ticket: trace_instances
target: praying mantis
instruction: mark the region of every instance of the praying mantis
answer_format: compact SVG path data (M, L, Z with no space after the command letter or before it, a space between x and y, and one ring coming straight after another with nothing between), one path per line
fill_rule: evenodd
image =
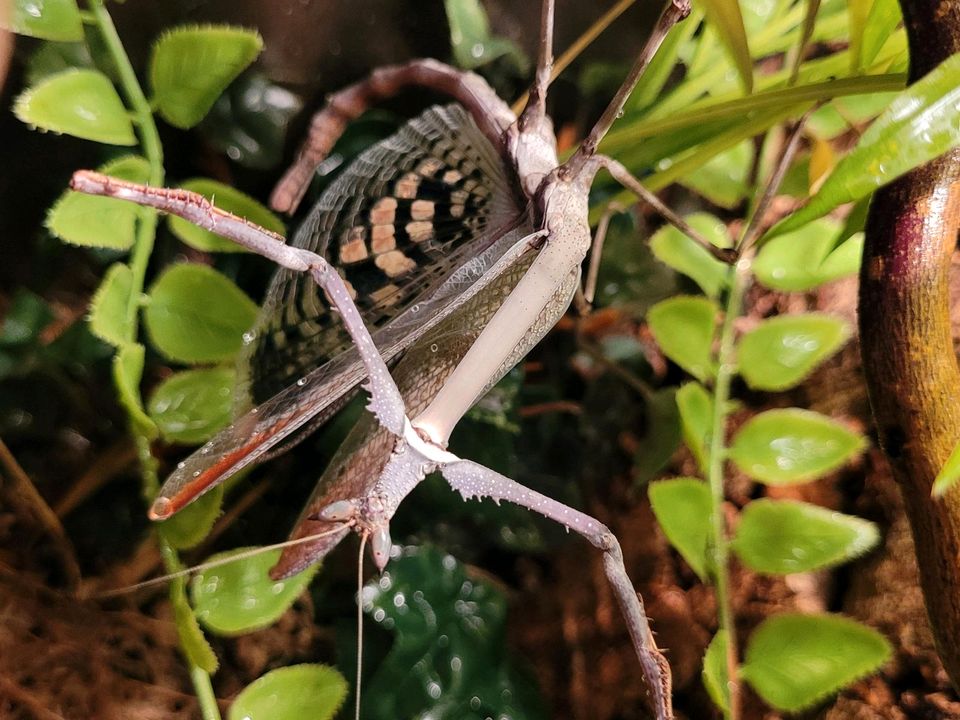
M292 536L315 539L285 551L272 574L282 578L318 561L352 530L369 541L375 565L382 570L391 557L390 521L403 499L430 473L437 472L466 499L487 497L524 506L577 532L603 552L604 569L623 613L657 720L672 719L670 667L655 642L641 600L628 577L617 538L600 521L446 449L450 434L463 415L544 336L566 311L580 285L580 268L593 243L588 222L588 190L602 169L695 237L695 233L651 195L620 163L596 151L669 29L689 13L689 0L671 0L616 95L574 153L561 164L545 103L551 72L554 0L543 0L536 75L525 108L517 117L481 77L428 59L377 69L369 78L332 95L313 120L307 142L271 197L274 209L294 212L314 172L351 120L379 101L417 84L451 96L458 104L432 108L359 156L325 192L289 245L279 236L220 209L189 191L142 186L84 170L73 175L73 190L128 200L185 218L279 264L258 324L246 335L247 385L256 404L173 471L149 511L153 520L166 518L244 467L284 450L341 409L359 385L369 394L368 415L354 428L320 481ZM319 346L329 350L326 362L311 370Z

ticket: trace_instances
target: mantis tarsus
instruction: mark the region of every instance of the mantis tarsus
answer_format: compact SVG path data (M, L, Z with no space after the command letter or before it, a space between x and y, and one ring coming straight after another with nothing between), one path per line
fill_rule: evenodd
M376 566L384 568L390 552L389 522L403 499L430 472L438 471L465 499L487 497L523 505L576 531L604 553L604 568L622 610L658 720L672 719L670 668L654 641L641 601L629 580L616 537L597 520L445 449L452 429L468 409L534 346L564 313L580 283L580 266L592 244L587 218L589 188L601 168L645 198L648 194L621 164L597 153L598 143L621 112L626 99L670 28L689 13L688 0L671 0L619 91L578 149L561 165L545 104L552 60L553 0L544 0L536 74L526 107L518 118L481 78L428 59L378 70L367 79L333 95L314 119L305 148L273 194L273 207L290 212L296 207L314 170L349 123L373 103L411 85L423 85L453 96L460 106L431 109L358 158L323 196L290 245L268 231L222 211L189 191L143 187L86 171L74 174L74 190L130 200L188 219L278 263L282 268L274 282L261 321L250 336L250 353L278 357L278 373L290 385L246 414L179 466L164 485L150 512L153 519L166 518L247 464L264 457L333 414L364 379L373 418L359 423L325 474L294 533L297 538L331 530L336 532L286 552L273 573L285 576L321 558L352 529L369 539ZM296 344L283 334L285 304L295 298L299 310L320 307L317 287L340 316L324 325L312 320L314 333L347 331L352 345L312 372L300 367ZM351 266L377 268L390 289L363 287ZM418 283L406 281L420 259L436 271ZM444 204L419 194L428 187L445 191ZM343 268L332 267L337 252Z

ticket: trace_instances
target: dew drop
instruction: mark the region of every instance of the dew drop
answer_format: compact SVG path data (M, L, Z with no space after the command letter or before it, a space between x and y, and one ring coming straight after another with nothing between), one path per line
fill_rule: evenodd
M305 385L307 381L306 378L301 378L297 380L297 385L301 387Z

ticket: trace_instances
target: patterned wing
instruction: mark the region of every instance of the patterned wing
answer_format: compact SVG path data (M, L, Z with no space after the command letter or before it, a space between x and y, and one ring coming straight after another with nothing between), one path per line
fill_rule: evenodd
M442 321L484 283L484 273L530 229L525 214L515 204L512 184L496 152L460 107L431 108L390 137L361 154L326 191L293 240L295 245L321 250L331 262L349 261L341 268L388 363ZM238 470L255 461L318 416L323 419L339 408L365 375L338 316L330 311L311 281L281 270L272 283L260 319L248 338L243 361L248 399L270 398L240 415L235 422L179 465L164 484L153 510L154 517L167 517Z

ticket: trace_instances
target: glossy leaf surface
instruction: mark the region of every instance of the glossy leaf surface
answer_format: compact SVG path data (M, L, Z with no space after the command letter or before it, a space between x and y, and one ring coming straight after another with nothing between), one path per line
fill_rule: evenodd
M0 9L0 28L6 29L18 34L54 41L79 41L83 39L82 21L75 0L12 0L11 7ZM7 12L11 13L8 20Z
M704 248L672 225L668 224L659 229L650 239L650 247L655 257L677 271L693 279L709 297L716 297L727 284L728 266L714 257ZM718 218L706 213L696 213L684 219L707 240L719 248L730 247L730 241L724 225Z
M166 378L155 390L148 404L149 413L166 441L188 444L202 444L230 422L232 410L235 381L234 368L217 367L183 371Z
M335 668L319 664L299 664L275 669L262 676L243 689L234 700L228 711L227 720L312 720L331 720L340 708L347 696L348 682Z
M799 292L813 289L827 282L856 273L859 269L863 235L858 233L835 249L835 244L841 231L840 225L833 220L824 218L813 222L797 230L777 237L764 245L753 264L753 269L759 281L768 288L789 292Z

